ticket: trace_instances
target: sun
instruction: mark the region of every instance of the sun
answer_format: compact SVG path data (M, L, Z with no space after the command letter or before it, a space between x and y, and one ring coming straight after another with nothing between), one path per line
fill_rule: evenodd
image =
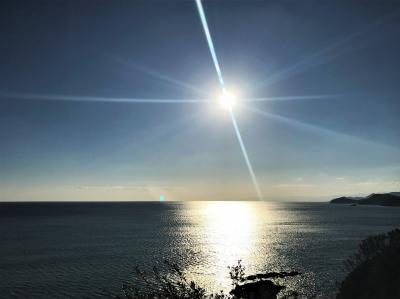
M217 101L222 108L226 110L230 110L235 106L236 102L236 98L233 94L226 92L228 91L223 91L223 93L218 97Z

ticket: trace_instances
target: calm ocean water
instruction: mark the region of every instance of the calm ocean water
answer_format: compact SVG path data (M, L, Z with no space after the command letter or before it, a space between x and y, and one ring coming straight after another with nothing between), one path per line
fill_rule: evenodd
M238 259L242 259L248 274L266 271L296 270L304 273L300 277L288 279L288 286L309 294L317 294L319 298L333 298L335 291L335 282L344 277L343 262L357 247L360 240L371 234L385 232L400 226L400 208L361 206L355 207L317 203L209 202L187 203L50 203L0 204L0 298L82 298L107 297L108 292L118 293L123 282L139 283L132 271L136 265L148 270L154 265L161 265L164 259L178 262L188 275L205 286L214 290L229 289L227 265L235 264Z

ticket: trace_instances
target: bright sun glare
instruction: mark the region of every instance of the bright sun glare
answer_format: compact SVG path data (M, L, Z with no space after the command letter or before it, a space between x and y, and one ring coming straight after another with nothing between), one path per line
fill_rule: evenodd
M223 93L219 96L217 100L220 106L225 109L228 110L232 109L235 106L236 102L236 97L232 94L225 91L223 91Z

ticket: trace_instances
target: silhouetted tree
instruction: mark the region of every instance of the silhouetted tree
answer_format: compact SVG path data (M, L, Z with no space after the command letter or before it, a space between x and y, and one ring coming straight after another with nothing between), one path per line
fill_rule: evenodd
M396 229L388 233L369 237L362 241L356 254L347 260L346 265L350 272L341 284L336 298L339 299L385 299L400 298L400 230Z

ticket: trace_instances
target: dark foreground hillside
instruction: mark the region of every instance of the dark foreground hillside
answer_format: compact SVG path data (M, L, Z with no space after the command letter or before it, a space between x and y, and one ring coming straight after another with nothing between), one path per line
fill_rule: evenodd
M347 262L347 266L350 271L348 275L340 285L337 299L381 299L400 298L400 230L396 229L386 234L372 236L362 241L357 252Z

